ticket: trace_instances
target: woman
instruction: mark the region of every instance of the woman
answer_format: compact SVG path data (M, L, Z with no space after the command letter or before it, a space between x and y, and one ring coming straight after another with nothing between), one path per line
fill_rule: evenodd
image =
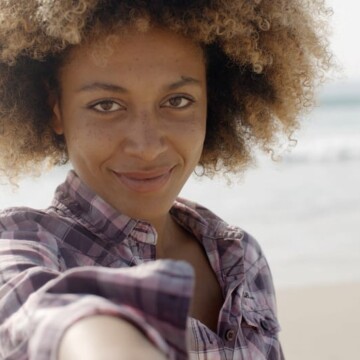
M195 167L199 166L205 175L243 171L250 161L255 144L270 152L279 132L290 136L297 126L299 114L310 105L314 86L330 62L324 37L315 26L328 13L321 1L233 1L27 1L4 1L0 6L1 48L0 63L1 171L12 182L22 174L38 172L44 164L56 165L70 161L73 167L64 184L58 187L52 205L46 210L16 208L3 211L0 220L0 359L7 359L211 359L282 359L274 291L270 271L258 244L251 236L239 228L228 225L209 210L177 196Z

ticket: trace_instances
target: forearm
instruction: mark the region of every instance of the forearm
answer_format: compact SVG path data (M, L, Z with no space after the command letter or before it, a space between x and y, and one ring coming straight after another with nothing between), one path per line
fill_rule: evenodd
M97 315L80 320L70 327L65 333L60 343L58 360L129 360L144 359L144 355L148 360L165 360L166 358L134 325L120 318L103 315Z
M186 263L169 261L157 261L135 266L129 269L82 266L69 269L65 269L53 261L55 254L51 255L48 248L35 241L3 239L0 242L0 263L2 292L0 298L1 307L0 316L0 358L26 358L40 360L57 359L59 354L59 345L67 330L82 320L101 314L128 321L135 329L139 329L140 334L170 359L175 359L187 352L185 338L188 307L192 290L193 272ZM93 342L90 337L82 337L76 347L83 351L90 349ZM112 348L102 344L96 347L105 351ZM118 336L115 343L121 341ZM109 356L111 360L118 357ZM11 255L13 262L8 261ZM87 360L93 357L85 356ZM15 237L9 234L9 238Z

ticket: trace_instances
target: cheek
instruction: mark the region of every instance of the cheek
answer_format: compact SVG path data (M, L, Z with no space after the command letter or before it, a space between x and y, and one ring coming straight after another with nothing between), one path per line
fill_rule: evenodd
M202 146L205 138L206 130L206 113L201 113L203 114L194 114L191 120L186 128L188 135L189 139L190 138L194 145L201 146Z
M194 164L198 163L202 152L205 138L206 130L206 120L204 116L199 116L195 114L194 115L191 120L182 125L180 129L175 134L178 144L181 148L183 153L187 158L189 163Z
M70 157L70 159L81 158L85 160L91 160L105 158L108 156L114 143L114 132L102 126L98 126L91 122L87 121L74 121L70 127L65 132L65 136Z

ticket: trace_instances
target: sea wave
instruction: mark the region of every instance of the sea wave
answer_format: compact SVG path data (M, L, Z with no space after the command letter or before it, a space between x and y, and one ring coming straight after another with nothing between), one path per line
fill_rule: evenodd
M343 137L336 136L317 139L318 138L308 139L298 144L295 148L283 155L283 160L290 163L327 162L333 162L356 161L360 160L360 134L351 136L341 136Z

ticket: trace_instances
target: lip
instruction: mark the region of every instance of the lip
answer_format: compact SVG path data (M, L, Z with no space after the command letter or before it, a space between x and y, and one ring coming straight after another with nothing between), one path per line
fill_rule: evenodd
M147 171L123 172L118 172L114 171L114 173L123 185L130 190L141 193L146 193L155 192L161 190L167 183L172 173L173 167L166 167L162 168L158 168Z

